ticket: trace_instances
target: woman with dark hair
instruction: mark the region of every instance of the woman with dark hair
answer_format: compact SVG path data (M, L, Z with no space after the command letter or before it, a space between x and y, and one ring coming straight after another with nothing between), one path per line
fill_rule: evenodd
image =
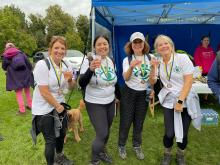
M32 113L33 117L32 126L32 136L36 144L36 135L41 132L43 135L45 142L45 157L48 165L63 164L67 165L71 165L74 163L66 157L63 152L64 138L66 134L67 126L67 113L63 103L65 102L64 94L68 88L70 89L74 87L75 83L72 72L71 66L67 63L62 60L66 54L67 46L66 39L61 36L53 36L49 45L49 56L46 60L42 60L38 61L35 67L33 72L36 85L33 92Z
M109 40L106 36L100 35L95 38L94 43L95 54L90 58L84 60L82 66L81 66L79 82L80 86L85 89L85 96L84 98L88 115L96 133L96 136L92 144L92 159L90 162L91 165L95 165L99 164L101 160L108 163L112 163L112 159L107 153L106 148L115 111L115 86L117 79L113 62L109 57L110 45Z
M209 36L203 36L201 39L201 43L196 49L194 53L194 61L196 66L201 66L202 68L202 72L203 76L206 76L208 73L216 56L215 52L211 46L210 45L210 40Z
M121 99L120 116L119 138L118 145L119 155L122 159L126 159L127 155L125 147L131 125L133 122L133 148L138 159L144 159L144 154L141 147L142 141L142 134L143 124L146 116L148 105L149 98L148 100L149 95L146 94L146 90L149 86L155 82L153 74L156 72L152 69L150 61L152 57L148 54L150 49L148 44L145 40L145 38L143 34L139 32L134 32L130 37L130 41L125 46L125 51L128 56L123 61L123 77L125 81L125 86L123 90Z
M211 68L212 65L216 56L214 49L210 46L210 37L208 36L203 36L201 39L201 43L196 49L194 53L194 62L196 66L200 66L202 69L202 74L203 76L207 76L208 73ZM207 102L208 102L208 94L204 95L204 101Z

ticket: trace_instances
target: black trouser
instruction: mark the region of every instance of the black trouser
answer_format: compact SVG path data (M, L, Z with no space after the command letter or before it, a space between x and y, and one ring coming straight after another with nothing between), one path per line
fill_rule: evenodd
M174 128L174 109L172 109L164 108L164 116L165 134L163 140L164 146L167 148L169 148L173 146L173 140L175 135ZM188 132L191 121L191 118L188 113L186 108L183 108L183 112L181 112L183 127L183 139L182 143L178 142L177 141L177 145L180 149L184 150L186 148L188 141Z
M96 133L96 137L93 142L92 147L92 160L98 160L99 158L99 153L103 152L104 150L105 145L107 144L110 132L110 127L111 127L114 116L115 110L115 101L112 102L108 104L95 104L87 102L85 102L86 104L86 108L91 122L94 128Z
M149 104L145 101L146 97L146 91L137 91L125 86L122 93L121 103L120 112L120 119L119 138L118 145L121 146L125 146L128 136L131 125L133 122L133 139L132 137L133 143L133 147L138 147L141 145L142 141L142 134L143 124L146 116L148 105Z
M53 112L48 113L50 114L42 115L37 115L35 120L36 122L37 129L42 133L45 140L45 157L48 165L53 165L54 161L55 150L56 148L56 153L61 153L63 149L64 140L65 134L66 136L67 123L67 119L66 115L62 122L62 127L60 130L60 135L57 139L55 135L54 125L54 121ZM61 114L59 115L63 115L65 114Z

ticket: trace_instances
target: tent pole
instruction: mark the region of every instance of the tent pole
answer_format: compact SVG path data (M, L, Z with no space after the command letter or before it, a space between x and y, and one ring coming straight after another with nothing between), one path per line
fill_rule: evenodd
M93 42L95 38L95 9L93 6L91 15L92 25L92 38L91 42L92 48L91 46L92 52L93 54L94 52L94 47Z

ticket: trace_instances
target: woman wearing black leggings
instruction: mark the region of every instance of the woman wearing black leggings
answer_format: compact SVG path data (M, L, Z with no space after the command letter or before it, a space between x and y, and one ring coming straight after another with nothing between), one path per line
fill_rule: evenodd
M85 96L84 98L86 106L87 111L91 122L96 132L96 136L92 144L92 158L90 162L91 165L95 165L99 164L101 160L108 163L112 163L111 157L107 154L106 149L106 144L107 144L114 115L115 109L115 85L117 81L117 77L115 73L113 61L108 57L109 51L109 41L107 37L103 36L98 36L94 41L95 55L92 55L92 59L89 62L89 59L85 59L81 67L79 83L81 87L85 89Z

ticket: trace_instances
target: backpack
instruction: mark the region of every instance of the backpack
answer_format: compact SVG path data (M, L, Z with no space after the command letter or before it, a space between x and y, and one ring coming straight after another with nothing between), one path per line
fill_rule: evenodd
M25 70L26 69L25 56L24 58L25 55L21 52L20 52L12 58L11 63L12 68L14 68L16 70Z

